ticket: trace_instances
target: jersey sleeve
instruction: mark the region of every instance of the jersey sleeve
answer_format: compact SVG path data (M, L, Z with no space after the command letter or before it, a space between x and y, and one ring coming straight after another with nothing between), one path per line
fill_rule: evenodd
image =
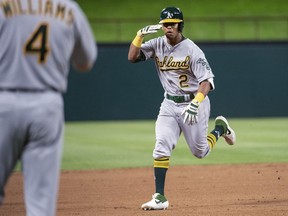
M208 80L211 84L212 90L215 88L213 79L214 75L210 66L203 52L201 52L196 56L194 57L192 62L191 66L193 73L198 81L200 83L205 80Z
M89 65L93 65L97 57L98 51L97 47L96 40L93 35L93 33L86 16L76 2L75 4L75 11L74 18L75 24L74 22L75 28L74 33L76 37L75 46L72 55L71 60L73 64L77 67L78 66Z
M150 58L154 58L155 54L154 43L155 45L155 39L151 39L153 40L150 40L146 42L141 45L141 51L144 55L146 59L145 60L149 59Z

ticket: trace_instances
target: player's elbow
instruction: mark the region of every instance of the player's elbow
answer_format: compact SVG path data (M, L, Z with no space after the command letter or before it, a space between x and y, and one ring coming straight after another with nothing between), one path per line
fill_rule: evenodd
M95 49L89 53L83 53L82 56L80 52L79 56L77 56L73 55L76 53L73 54L71 64L72 62L72 66L77 70L81 72L87 72L91 70L95 63L97 59L97 50Z
M81 72L87 72L91 70L93 66L93 64L73 64L73 67L77 70Z
M129 62L132 63L136 63L136 60L132 59L128 59Z
M137 61L140 55L140 48L136 47L132 44L131 44L128 54L128 61L130 61L132 63L138 62Z
M135 63L137 59L137 56L135 55L131 55L129 52L128 57L128 61L132 63Z

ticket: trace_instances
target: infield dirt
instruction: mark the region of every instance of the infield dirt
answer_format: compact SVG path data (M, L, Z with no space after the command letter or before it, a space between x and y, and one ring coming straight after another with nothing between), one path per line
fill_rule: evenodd
M245 165L222 165L188 166L179 166L171 167L167 173L166 188L166 196L170 203L169 209L164 211L144 211L140 209L141 204L150 200L154 190L153 168L140 168L105 170L81 171L62 171L58 204L57 216L111 216L136 216L164 215L171 216L212 216L229 216L233 215L258 216L271 216L288 215L288 164L247 164ZM3 205L0 209L0 216L24 216L25 212L23 198L23 179L21 173L15 172L11 177L6 188L6 197Z

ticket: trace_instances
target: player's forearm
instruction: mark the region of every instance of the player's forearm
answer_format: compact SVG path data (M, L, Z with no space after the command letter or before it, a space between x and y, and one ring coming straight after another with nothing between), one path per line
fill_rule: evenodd
M138 58L140 54L140 47L136 47L133 43L131 43L128 54L128 60L131 62L135 62Z
M199 87L198 92L202 93L204 96L205 98L206 96L209 92L211 89L211 85L209 81L205 80L206 81L201 82Z

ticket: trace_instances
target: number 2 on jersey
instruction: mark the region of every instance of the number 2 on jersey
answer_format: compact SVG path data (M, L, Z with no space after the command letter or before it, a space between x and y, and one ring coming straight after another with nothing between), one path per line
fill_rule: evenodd
M179 81L181 89L182 88L186 88L190 86L187 84L188 80L188 76L185 74L183 74L179 76Z
M41 23L32 34L27 41L24 48L25 52L25 54L31 54L38 55L38 62L41 64L45 63L47 59L47 55L49 54L48 34L49 30L49 25L46 23Z

